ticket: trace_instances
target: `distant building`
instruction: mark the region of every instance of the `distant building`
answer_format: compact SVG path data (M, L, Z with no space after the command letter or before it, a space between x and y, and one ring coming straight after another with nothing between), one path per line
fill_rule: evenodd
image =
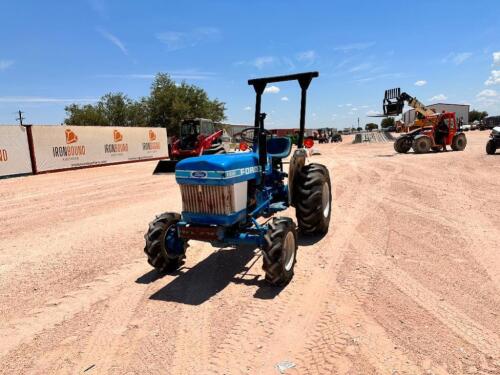
M463 124L469 124L469 114L470 106L463 104L453 104L437 103L426 106L433 109L438 113L442 112L443 110L447 112L455 112L457 121L462 117L463 119ZM402 120L406 126L414 122L415 118L415 110L411 109L403 113Z

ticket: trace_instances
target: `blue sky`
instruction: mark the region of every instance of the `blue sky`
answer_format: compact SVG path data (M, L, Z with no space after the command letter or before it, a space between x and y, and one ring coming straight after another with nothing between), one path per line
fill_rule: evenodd
M203 87L211 96L227 103L228 121L235 123L252 123L254 92L247 84L247 78L313 70L320 71L320 77L311 84L308 101L308 127L333 126L341 128L356 124L358 116L362 125L371 120L367 114L381 111L381 101L385 89L399 87L426 103L437 102L464 103L493 114L500 114L500 6L499 0L465 1L420 1L415 3L388 1L151 1L86 0L76 1L1 1L0 8L0 124L14 123L17 109L25 111L26 123L57 124L64 120L64 106L72 102L89 103L108 92L123 92L135 99L147 95L154 73L169 72L176 81L184 80ZM296 127L298 122L299 89L296 84L287 83L274 86L265 96L263 109L268 113L267 126L272 127Z

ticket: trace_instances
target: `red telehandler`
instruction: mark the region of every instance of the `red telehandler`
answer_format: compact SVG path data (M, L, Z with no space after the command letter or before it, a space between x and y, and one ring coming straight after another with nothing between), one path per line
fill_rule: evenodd
M394 148L397 153L407 153L412 147L415 153L426 153L432 150L435 152L442 150L444 145L449 146L455 151L462 151L466 148L467 140L465 134L457 128L456 117L454 112L435 113L433 109L427 107L415 98L397 88L395 89L386 90L383 103L384 116L396 116L402 113L405 102L411 107L415 109L417 119L412 126L416 128L415 129L397 138L394 143Z
M180 134L178 138L174 136L169 147L169 160L160 160L152 174L171 173L175 171L175 167L178 161L190 157L211 154L220 154L226 152L222 142L223 129L217 129L212 120L199 118L187 119L183 120L180 126Z

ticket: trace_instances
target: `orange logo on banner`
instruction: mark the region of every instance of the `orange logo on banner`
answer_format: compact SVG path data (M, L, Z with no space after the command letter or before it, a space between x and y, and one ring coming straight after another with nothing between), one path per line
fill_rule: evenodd
M0 149L0 162L7 162L8 160L8 154L6 149Z
M114 138L114 142L121 142L123 140L123 136L118 130L114 130L113 133Z
M149 130L149 141L155 141L156 139L156 134L153 130Z
M66 129L65 132L66 140L66 144L70 144L74 143L78 141L78 136L70 129Z

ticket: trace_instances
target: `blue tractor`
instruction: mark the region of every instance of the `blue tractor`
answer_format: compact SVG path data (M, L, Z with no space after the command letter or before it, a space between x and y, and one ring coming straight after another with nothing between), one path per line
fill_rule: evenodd
M285 285L292 279L297 251L297 231L302 235L324 235L328 231L331 213L331 184L328 170L323 164L306 164L307 151L304 147L304 142L311 147L309 139L304 140L307 90L313 78L318 77L318 71L284 76L253 79L247 82L256 91L255 126L242 131L241 138L252 145L250 151L216 155L206 155L184 159L176 165L175 175L182 194L182 213L163 213L150 223L145 237L146 241L145 250L149 264L161 272L171 272L182 266L189 240L206 241L217 247L250 245L261 250L266 281L274 285ZM301 88L300 129L296 149L290 159L288 173L283 169L283 160L290 155L293 146L289 137L274 137L264 126L265 113L261 113L261 98L267 83L297 80ZM291 218L273 216L291 206L295 207L297 224Z

